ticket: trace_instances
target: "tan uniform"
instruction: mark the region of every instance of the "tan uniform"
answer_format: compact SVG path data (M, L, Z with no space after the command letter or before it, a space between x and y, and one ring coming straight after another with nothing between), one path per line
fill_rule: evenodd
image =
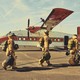
M75 59L75 55L78 49L78 41L76 36L73 36L68 42L68 49L70 50L71 58L70 57L69 62L71 65L75 65L76 64L74 60Z
M49 62L50 57L49 48L49 36L44 33L44 38L43 36L44 41L44 45L42 49L43 53L43 56L41 60L40 58L40 65L44 66L43 65L43 63L45 60L47 64L50 65L50 60Z
M10 54L14 56L15 56L13 45L13 41L14 40L10 39L8 41L8 46L6 52L6 56L10 55Z
M49 41L49 36L44 36L44 51L47 52L45 51L49 52L49 44L48 39Z
M16 59L14 50L13 45L13 40L9 35L8 39L9 38L7 42L8 44L6 51L6 56L12 55L14 59L14 62L12 67L13 69L16 65ZM5 65L6 61L5 59L2 63L2 66L5 67L6 65L6 63Z
M74 55L76 50L78 50L78 40L77 39L73 39L71 38L68 42L68 49L70 49L70 53Z

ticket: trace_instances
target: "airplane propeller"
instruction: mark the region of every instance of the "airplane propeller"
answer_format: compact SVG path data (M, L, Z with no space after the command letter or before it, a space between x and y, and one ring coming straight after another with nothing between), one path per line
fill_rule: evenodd
M30 23L30 19L28 19L28 29L27 34L29 39L29 29Z

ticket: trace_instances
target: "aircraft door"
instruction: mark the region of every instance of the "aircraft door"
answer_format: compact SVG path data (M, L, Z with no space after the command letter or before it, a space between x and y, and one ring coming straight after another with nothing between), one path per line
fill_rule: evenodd
M78 40L80 43L80 27L77 27L77 34Z
M69 38L69 36L64 36L64 49L67 49L68 42Z

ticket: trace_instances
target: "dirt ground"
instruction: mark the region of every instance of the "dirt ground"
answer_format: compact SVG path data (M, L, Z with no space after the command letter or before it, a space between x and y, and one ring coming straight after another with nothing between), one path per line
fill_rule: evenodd
M69 65L68 61L70 57L71 56L66 56L65 53L65 51L50 51L51 55L51 60L50 60L52 64L52 66L48 67L46 63L44 61L44 67L41 67L39 64L39 60L42 56L42 52L38 49L31 47L27 47L26 50L20 50L15 52L17 56L17 61L16 59L17 65L17 69L13 70L12 71L9 67L7 71L6 71L2 68L1 64L4 59L6 59L5 54L5 52L1 51L0 52L0 80L80 80L80 65L76 66L73 66Z

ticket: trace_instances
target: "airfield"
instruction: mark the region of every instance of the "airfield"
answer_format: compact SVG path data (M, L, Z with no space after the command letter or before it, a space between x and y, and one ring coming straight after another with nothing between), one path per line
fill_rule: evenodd
M5 54L6 53L0 50L0 80L80 80L80 65L76 66L73 66L69 65L68 61L70 57L71 56L66 56L65 53L65 51L59 50L52 50L50 51L51 55L51 60L50 60L52 64L53 65L48 67L46 63L45 62L43 67L40 66L42 65L39 65L39 60L42 56L42 52L39 48L33 47L26 47L26 48L21 50L15 51L15 52L17 56L17 61L16 59L17 65L17 69L13 70L12 71L9 67L7 71L4 70L1 65L2 61L6 58Z

